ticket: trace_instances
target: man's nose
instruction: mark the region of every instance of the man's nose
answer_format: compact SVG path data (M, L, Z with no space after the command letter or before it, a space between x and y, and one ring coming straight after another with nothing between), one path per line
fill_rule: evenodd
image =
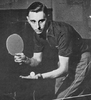
M40 24L38 22L36 25L37 29L40 29Z

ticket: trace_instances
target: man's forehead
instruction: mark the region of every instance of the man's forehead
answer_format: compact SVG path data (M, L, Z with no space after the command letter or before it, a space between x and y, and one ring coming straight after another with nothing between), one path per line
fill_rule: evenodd
M29 14L29 18L32 19L40 19L45 17L45 15L43 11L37 12L31 12L30 10Z

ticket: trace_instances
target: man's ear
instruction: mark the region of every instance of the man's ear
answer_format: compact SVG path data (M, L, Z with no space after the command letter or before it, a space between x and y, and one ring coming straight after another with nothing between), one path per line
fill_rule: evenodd
M29 19L27 15L26 17L28 22L29 22Z

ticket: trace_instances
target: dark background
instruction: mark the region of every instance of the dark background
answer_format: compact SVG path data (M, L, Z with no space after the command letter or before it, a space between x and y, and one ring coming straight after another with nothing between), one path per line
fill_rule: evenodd
M33 94L35 90L36 99L37 98L38 100L38 98L46 96L46 98L52 98L54 94L54 80L37 80L39 81L33 80L25 80L18 77L21 75L29 75L31 71L35 71L36 73L40 73L51 70L55 67L57 59L56 58L55 53L55 49L50 50L50 48L45 49L44 54L43 61L42 65L39 65L38 68L32 68L28 65L24 64L20 65L19 64L14 62L14 57L8 53L7 49L6 48L6 39L12 34L19 34L22 38L24 42L24 51L23 51L26 56L31 57L32 57L33 53L33 31L30 26L27 22L26 17L26 9L22 9L18 10L0 10L0 95L1 97L4 95L12 97L14 97L18 100L28 100L33 99ZM49 9L49 18L51 21L52 15L51 17L52 9ZM50 65L49 63L50 61Z

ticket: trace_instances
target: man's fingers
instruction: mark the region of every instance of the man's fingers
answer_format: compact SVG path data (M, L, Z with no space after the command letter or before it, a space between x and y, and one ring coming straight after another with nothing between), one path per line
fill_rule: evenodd
M24 76L20 75L21 78L30 79L31 79L30 75L26 76Z
M20 62L19 63L23 61L19 59L15 59L14 61L16 62Z
M17 62L23 62L23 60L25 57L26 56L22 53L16 53L14 57L14 61Z
M29 76L24 76L20 75L21 78L26 79L37 79L39 78L35 75L36 76L27 75Z

